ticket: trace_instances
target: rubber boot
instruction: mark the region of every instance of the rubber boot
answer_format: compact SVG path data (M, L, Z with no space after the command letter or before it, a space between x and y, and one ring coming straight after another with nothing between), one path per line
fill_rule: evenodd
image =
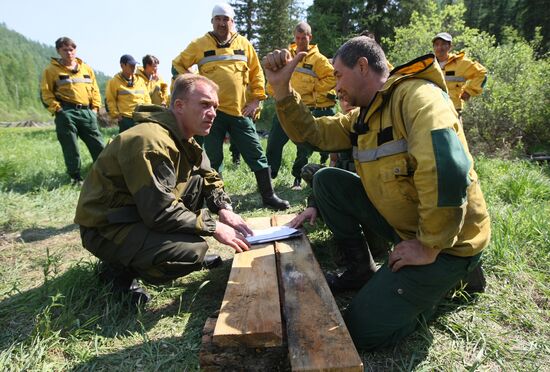
M374 261L367 244L363 239L359 240L341 240L337 241L338 247L344 255L345 259L345 271L339 274L329 273L325 277L331 290L335 293L350 290L357 290L363 287L374 274L377 269Z
M485 292L486 285L486 281L482 267L480 262L467 276L462 282L461 284L465 284L464 291L470 294L482 293Z
M143 305L150 301L151 297L144 289L140 287L133 273L129 270L124 268L120 268L114 265L102 261L99 266L99 277L102 282L108 285L111 285L111 290L113 294L117 294L130 295L130 301L132 305Z
M288 201L281 199L276 195L273 189L271 177L271 172L270 167L268 167L255 172L254 171L263 204L263 205L276 210L284 210L289 209L290 205Z

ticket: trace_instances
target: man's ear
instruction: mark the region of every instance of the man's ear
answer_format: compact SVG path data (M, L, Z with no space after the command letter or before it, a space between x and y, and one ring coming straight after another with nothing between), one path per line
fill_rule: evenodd
M360 57L357 62L358 65L362 74L366 74L368 70L369 65L368 60L366 57Z
M179 98L174 101L173 110L174 108L175 112L180 114L183 113L183 112L185 108L185 101Z

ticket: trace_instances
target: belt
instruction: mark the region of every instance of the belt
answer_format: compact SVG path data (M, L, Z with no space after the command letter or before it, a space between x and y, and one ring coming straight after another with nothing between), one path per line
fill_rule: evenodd
M333 106L320 107L314 106L308 106L308 108L310 111L317 110L323 110L330 109L334 108L334 104Z
M63 108L80 109L88 109L91 107L88 105L78 104L70 103L72 102L61 101L60 103Z

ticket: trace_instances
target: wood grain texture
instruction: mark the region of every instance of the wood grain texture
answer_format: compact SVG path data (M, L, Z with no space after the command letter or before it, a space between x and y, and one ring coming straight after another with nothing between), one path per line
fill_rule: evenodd
M285 321L290 364L293 371L363 371L363 365L350 336L337 305L327 284L322 271L313 253L306 235L298 238L275 242L275 249L278 255L279 273L283 311ZM287 223L293 216L277 216L271 221L274 225Z
M213 336L213 343L220 346L273 347L283 345L283 330L279 297L279 289L274 248L272 243L256 245L249 251L237 254L234 257L231 271ZM270 227L270 217L260 217L247 221L253 229Z

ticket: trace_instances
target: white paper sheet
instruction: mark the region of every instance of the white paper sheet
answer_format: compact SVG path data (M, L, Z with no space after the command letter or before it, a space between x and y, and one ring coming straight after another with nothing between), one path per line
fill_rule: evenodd
M276 226L265 229L253 230L254 235L246 237L247 241L251 244L259 244L279 240L300 236L302 233L301 231L287 226Z

